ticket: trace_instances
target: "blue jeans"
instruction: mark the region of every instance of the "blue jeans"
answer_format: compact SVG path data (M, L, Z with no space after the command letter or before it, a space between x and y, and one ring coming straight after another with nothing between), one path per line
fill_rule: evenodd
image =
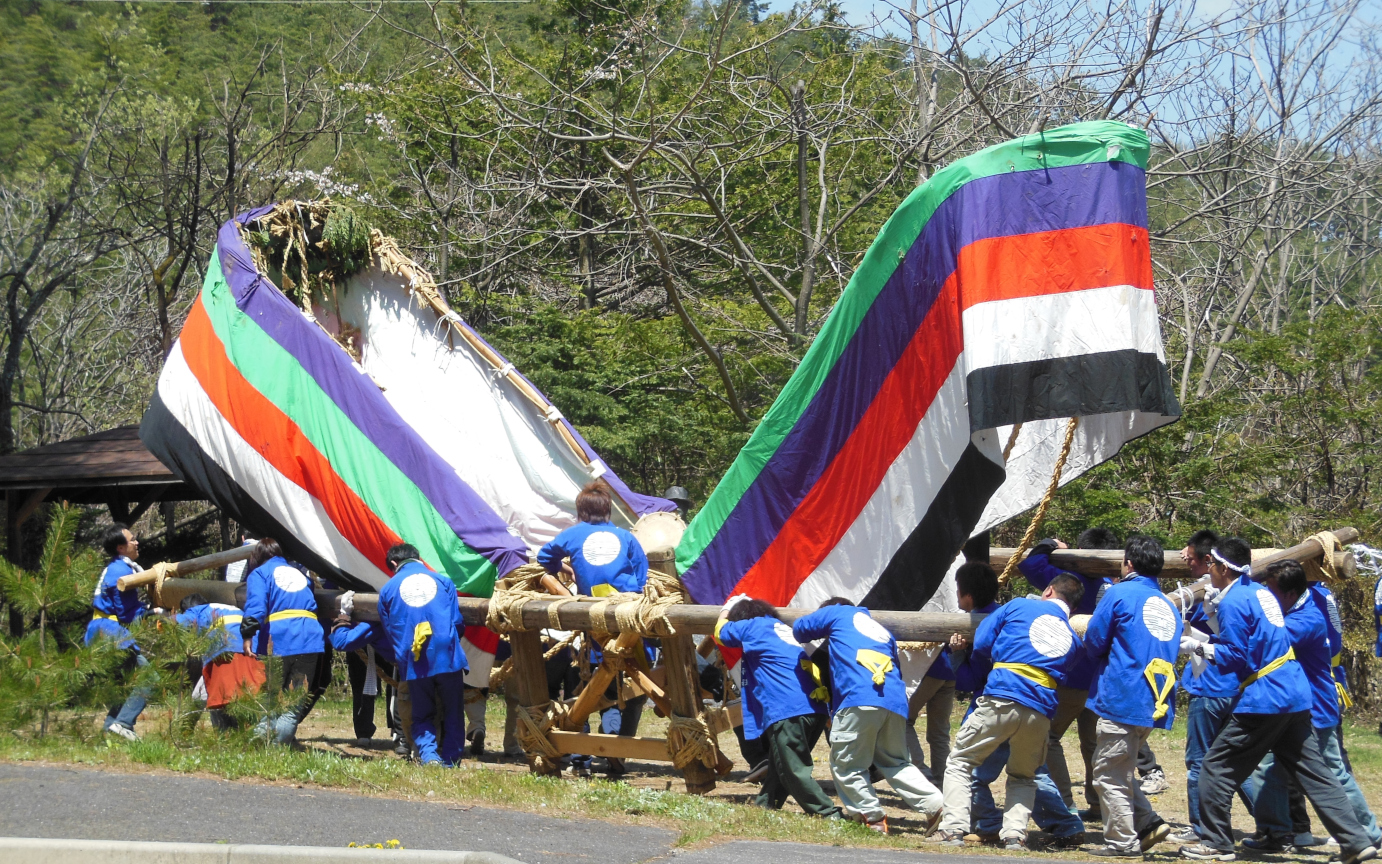
M1275 837L1294 836L1290 813L1289 796L1284 772L1276 766L1273 757L1269 754L1254 774L1252 780L1260 780L1254 802L1253 813L1259 830ZM1337 726L1327 729L1314 729L1317 744L1326 765L1338 779L1364 832L1375 846L1382 843L1382 832L1361 791L1343 759L1341 726Z
M1002 813L997 807L989 787L999 777L1007 763L1011 745L1005 741L974 771L971 812L976 832L982 835L999 835L1002 825ZM1084 824L1064 803L1056 786L1044 764L1036 773L1037 790L1032 818L1039 828L1059 839L1084 833Z
M628 736L632 736L636 734L640 722L643 709L647 700L647 696L639 696L625 701L625 705L622 712L617 703L604 711L601 716L601 732L605 734Z
M1190 696L1189 703L1185 759L1189 819L1191 827L1201 835L1201 824L1199 782L1201 765L1215 739L1231 717L1236 697Z
M414 741L423 764L442 764L452 767L460 760L465 741L464 733L463 684L464 672L450 672L409 681L409 693L412 703L412 729ZM441 726L440 735L437 728L438 718ZM436 717L440 708L440 718Z
M151 693L148 687L135 687L122 703L108 705L108 714L104 723L104 729L108 730L117 722L128 728L133 729L138 718L146 706ZM127 660L123 667L127 670L149 666L148 661L141 653L131 652L132 660Z

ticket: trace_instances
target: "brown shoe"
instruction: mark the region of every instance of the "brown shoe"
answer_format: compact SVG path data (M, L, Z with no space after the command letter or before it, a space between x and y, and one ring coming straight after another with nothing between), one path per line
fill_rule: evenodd
M886 815L874 821L864 823L869 830L885 835L889 833L888 825Z

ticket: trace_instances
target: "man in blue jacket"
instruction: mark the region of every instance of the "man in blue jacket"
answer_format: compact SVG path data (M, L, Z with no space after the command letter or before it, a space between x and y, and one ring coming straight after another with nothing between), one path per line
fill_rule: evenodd
M1004 605L981 623L975 634L971 658L992 659L993 667L974 709L964 720L946 771L944 790L945 814L941 828L943 841L960 841L969 829L972 773L1001 745L1009 743L1007 795L1001 836L1010 850L1026 849L1027 824L1036 800L1036 773L1045 761L1050 720L1057 706L1056 687L1064 677L1072 654L1080 649L1080 642L1068 624L1070 609L1079 603L1083 590L1078 578L1064 573L1052 579L1039 600L1021 598Z
M831 771L846 813L879 833L887 833L885 814L870 780L870 765L876 766L908 807L922 813L926 820L925 835L934 830L941 817L942 795L909 760L905 736L907 697L898 666L896 642L892 635L872 618L868 610L842 598L830 598L814 612L797 620L792 629L794 638L799 644L827 638L832 685Z
M408 682L412 711L412 735L422 763L453 766L459 761L464 745L463 678L468 666L460 641L464 626L460 613L454 583L429 569L420 559L420 553L412 544L402 543L387 551L386 563L395 575L380 590L378 604L380 621L388 638L400 680Z
M1279 602L1270 590L1251 581L1251 548L1241 538L1227 538L1215 546L1211 574L1227 588L1206 597L1209 622L1215 634L1210 641L1196 644L1195 653L1222 671L1238 676L1240 693L1232 716L1213 744L1201 769L1200 792L1202 843L1180 847L1183 858L1228 861L1235 859L1231 820L1232 796L1269 752L1293 775L1341 847L1340 864L1353 864L1376 857L1377 852L1360 825L1338 779L1321 758L1311 723L1312 698L1308 678L1296 656Z
M1169 826L1155 813L1135 778L1138 753L1153 728L1170 728L1174 719L1176 677L1174 664L1178 651L1182 625L1179 613L1163 595L1156 579L1164 567L1164 551L1156 539L1134 534L1125 544L1122 580L1106 590L1088 624L1084 638L1085 649L1097 664L1087 704L1098 716L1095 761L1095 779L1103 809L1105 845L1091 854L1115 857L1139 857L1169 835Z
M769 809L781 809L790 794L808 815L839 819L841 812L812 776L812 751L827 725L826 704L829 692L818 683L818 671L775 608L765 601L738 595L725 604L715 628L714 640L719 646L742 649L743 734L746 740L762 739L767 746L769 766L755 803Z
M149 612L147 604L140 600L137 589L117 590L119 578L143 571L136 561L139 556L139 541L124 523L114 523L103 536L102 549L110 558L97 583L92 602L92 618L85 633L84 644L90 644L97 638L111 639L127 654L121 669L122 677L130 675L135 669L148 665L126 627ZM149 692L148 688L140 687L132 690L125 700L110 705L104 724L104 731L132 741L139 739L133 727L147 703Z

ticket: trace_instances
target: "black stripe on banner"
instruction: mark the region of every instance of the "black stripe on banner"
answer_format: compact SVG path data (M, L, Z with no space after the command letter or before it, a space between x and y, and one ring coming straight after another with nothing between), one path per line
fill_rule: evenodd
M902 544L860 605L883 610L918 610L931 598L943 580L955 557L971 536L989 501L1006 479L1005 469L988 458L971 442L955 465L919 524Z
M1128 349L1002 365L975 370L967 376L968 400L971 430L989 429L1010 424L1056 418L1097 415L1123 411L1138 411L1177 417L1181 412L1167 368L1155 355Z
M200 491L218 507L255 533L276 539L288 556L339 587L370 592L378 590L362 580L349 576L327 562L302 543L225 472L166 407L156 391L140 424L140 440L159 460L184 481Z

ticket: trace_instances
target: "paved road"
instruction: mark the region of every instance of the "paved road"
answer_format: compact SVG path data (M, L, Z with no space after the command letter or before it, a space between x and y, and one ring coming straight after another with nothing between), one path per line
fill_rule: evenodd
M320 790L257 785L186 776L125 774L60 767L0 764L0 836L59 838L332 846L399 839L405 848L496 852L526 862L587 862L603 864L632 864L667 854L676 835L670 830L543 816L475 806L460 812L458 805L381 799ZM437 819L419 814L420 807L435 808Z
M351 841L374 843L396 838L409 849L491 851L533 864L552 862L702 864L958 864L958 856L768 842L738 841L690 851L672 850L675 833L664 829L538 815L485 807L374 798L332 791L261 785L178 775L125 774L77 768L0 763L0 836L183 842L222 842L277 845L342 846ZM1014 864L1011 858L964 856L965 864ZM418 812L422 808L436 808L439 819Z

